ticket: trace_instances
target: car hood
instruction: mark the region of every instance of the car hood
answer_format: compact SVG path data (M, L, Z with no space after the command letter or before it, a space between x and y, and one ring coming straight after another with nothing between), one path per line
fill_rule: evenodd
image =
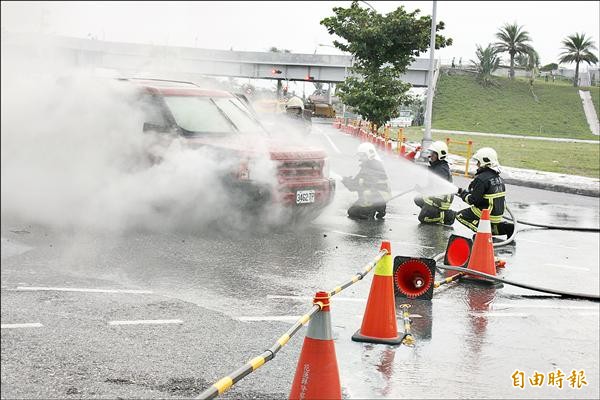
M271 160L294 160L323 159L327 157L326 152L321 148L299 144L290 144L279 138L266 137L263 135L236 135L238 136L215 137L195 136L187 138L188 143L193 146L201 146L206 145L217 148L233 151L251 156L254 155L260 155L269 152Z

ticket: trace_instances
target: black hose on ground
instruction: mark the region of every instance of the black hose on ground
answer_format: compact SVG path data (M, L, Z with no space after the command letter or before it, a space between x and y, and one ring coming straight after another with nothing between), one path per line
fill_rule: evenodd
M557 295L564 298L588 300L591 301L600 302L600 296L586 294L566 292L550 289L542 288L530 285L527 285L511 281L480 272L464 268L447 266L439 264L435 266L442 269L467 273L470 275L480 276L489 280L503 283L535 291Z
M538 224L525 221L519 220L519 223L525 225L542 228L548 229L561 230L575 231L588 232L600 232L600 228L585 227L567 226L560 226L552 225ZM513 219L508 217L504 217L509 221L513 221Z

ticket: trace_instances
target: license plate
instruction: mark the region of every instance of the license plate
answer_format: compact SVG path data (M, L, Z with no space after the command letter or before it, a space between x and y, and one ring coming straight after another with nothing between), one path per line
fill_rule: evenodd
M314 203L315 201L315 190L300 190L296 192L296 204Z

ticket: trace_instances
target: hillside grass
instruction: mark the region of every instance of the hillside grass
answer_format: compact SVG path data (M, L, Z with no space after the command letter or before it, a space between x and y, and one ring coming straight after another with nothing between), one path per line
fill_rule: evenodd
M512 81L507 78L495 77L496 86L484 87L476 81L475 76L467 75L453 75L441 74L439 79L433 106L433 114L432 127L437 129L539 136L560 137L597 140L600 138L592 134L586 120L578 90L573 86L536 81L533 89L540 102L535 102L526 79ZM591 88L595 105L598 107L600 92L599 87Z
M471 139L474 151L482 147L492 147L497 151L500 163L505 166L591 177L600 179L600 144L557 142L513 138L490 137L433 133L433 140L445 140L447 136L452 140L465 142ZM421 141L423 134L422 127L412 127L404 130L404 134L409 141ZM451 142L449 150L452 154L458 151L464 151L464 146L454 147Z

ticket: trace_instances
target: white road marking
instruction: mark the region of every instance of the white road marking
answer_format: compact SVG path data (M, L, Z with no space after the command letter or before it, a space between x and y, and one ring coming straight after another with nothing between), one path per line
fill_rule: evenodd
M339 154L341 154L341 152L340 150L331 139L328 134L324 131L320 129L317 130L327 139L334 150Z
M42 287L25 287L21 286L14 289L8 289L14 291L52 291L75 292L105 293L115 293L138 294L151 294L154 292L147 290L135 290L123 289L125 290L117 289L102 289L80 288Z
M267 295L268 300L269 299L282 299L303 300L301 301L307 300L312 301L314 297L304 296L279 295ZM367 300L368 299L358 298L352 298L333 296L332 299L336 299L333 301L339 301L360 302L366 302Z
M345 232L334 230L332 230L328 232L332 232L344 235L353 236L357 237L368 238L368 236L357 234L356 234Z
M492 306L494 309L499 308L527 308L532 309L536 308L557 309L585 310L600 310L600 307L589 306L567 305L558 305L560 304L552 305L520 304L498 303L493 303Z
M575 247L567 246L556 244L551 243L547 242L537 241L526 239L519 239L520 242L525 242L541 244L548 246L559 247L569 249L578 249Z
M293 316L289 315L291 316L263 316L249 317L241 316L243 317L238 317L237 319L243 322L271 321L294 322L298 320L301 316Z
M590 271L590 269L582 267L578 267L574 266L557 264L556 264L547 263L543 265L554 267L557 267L569 269L579 270L586 271Z
M108 324L111 325L125 325L148 324L182 324L183 322L184 321L178 319L175 319L171 320L135 320L113 321L109 321Z
M489 312L470 312L471 315L479 317L528 317L529 315L530 314L520 313L509 313Z
M270 321L291 322L295 322L299 320L302 316L285 315L287 316L245 316L237 317L237 319L243 322L253 322ZM422 318L422 316L418 314L409 314L409 318ZM354 318L363 318L363 315L354 315ZM402 321L402 318L398 318L398 320Z
M7 329L26 328L37 328L42 327L44 326L40 323L23 323L19 324L1 324L1 329Z

